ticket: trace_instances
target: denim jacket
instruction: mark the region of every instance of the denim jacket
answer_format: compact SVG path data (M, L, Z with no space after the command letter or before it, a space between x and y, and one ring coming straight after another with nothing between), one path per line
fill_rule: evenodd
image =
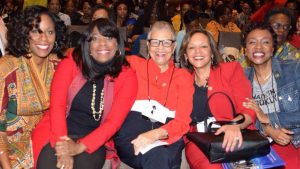
M291 60L280 61L273 58L272 61L272 71L274 75L277 85L277 93L279 104L280 111L275 113L271 113L267 114L270 120L271 125L275 128L280 127L285 128L294 132L293 137L292 143L296 148L300 147L300 62ZM254 68L250 67L245 69L245 72L251 82L253 82ZM255 126L262 131L262 126L258 121Z

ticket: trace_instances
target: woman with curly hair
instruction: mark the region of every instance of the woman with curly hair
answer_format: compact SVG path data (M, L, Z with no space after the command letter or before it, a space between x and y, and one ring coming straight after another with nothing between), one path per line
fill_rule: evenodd
M63 22L56 16L49 12L47 8L40 6L30 6L12 20L8 25L8 29L7 36L8 44L7 48L8 54L0 59L0 150L0 164L3 169L18 168L33 168L33 163L31 138L31 133L35 126L39 121L43 114L49 107L49 94L51 81L57 65L63 56L63 50L65 39L66 28Z

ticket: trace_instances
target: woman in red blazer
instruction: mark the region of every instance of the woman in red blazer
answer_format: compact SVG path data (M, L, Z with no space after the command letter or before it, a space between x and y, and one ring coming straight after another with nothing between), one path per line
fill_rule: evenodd
M185 36L180 52L181 61L181 65L188 69L194 76L194 86L195 90L193 98L192 122L191 131L203 132L204 126L203 122L208 116L212 120L231 120L236 121L242 119L242 116L233 117L231 105L228 99L224 94L216 94L209 100L207 109L205 109L208 97L217 92L222 92L228 95L233 102L236 112L244 115L245 120L242 124L232 125L225 125L221 127L216 131L216 135L224 133L223 145L222 145L225 151L234 151L235 147L241 147L243 140L241 133L241 129L247 128L255 122L256 117L254 111L243 107L242 103L246 101L246 98L251 98L251 86L240 65L236 62L226 63L222 63L216 47L216 45L210 33L205 30L194 30ZM193 142L186 140L186 156L189 164L192 169L209 168L222 168L221 164L210 164L208 160L202 152Z
M36 169L52 169L57 167L67 169L71 168L80 169L86 168L91 169L97 169L102 168L106 157L113 158L113 168L116 168L119 162L110 139L118 131L126 117L135 99L137 90L137 81L135 73L127 66L128 64L119 51L119 33L115 24L105 19L99 19L92 22L82 36L81 45L77 48L59 65L52 84L51 91L50 111L43 118L36 128L32 136Z

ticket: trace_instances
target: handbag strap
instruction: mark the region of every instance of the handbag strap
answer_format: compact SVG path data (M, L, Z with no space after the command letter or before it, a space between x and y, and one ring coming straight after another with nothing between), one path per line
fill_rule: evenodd
M214 93L209 96L205 105L205 109L204 109L206 113L207 117L205 121L204 122L205 132L210 131L211 131L211 128L213 124L217 124L222 126L223 125L231 125L242 124L245 120L245 116L242 114L237 114L232 100L226 93L222 92L216 92ZM227 97L231 105L233 116L234 117L236 117L238 115L242 115L242 119L235 121L219 121L211 122L208 126L207 124L208 114L207 107L208 109L209 100L215 95L217 94L222 94Z

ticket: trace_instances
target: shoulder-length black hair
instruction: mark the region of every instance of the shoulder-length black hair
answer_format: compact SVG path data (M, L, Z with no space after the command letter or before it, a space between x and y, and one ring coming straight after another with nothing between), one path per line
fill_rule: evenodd
M63 22L56 15L52 13L46 8L38 5L28 7L22 12L14 16L14 18L9 22L7 28L8 28L7 37L8 43L7 49L9 53L16 57L20 57L29 54L30 50L29 49L29 32L35 28L41 32L39 25L41 21L41 15L45 14L51 18L55 25L56 43L52 49L51 53L56 53L60 59L64 57L64 51L66 48L66 31L67 29Z
M90 54L90 47L91 35L93 31L94 28L97 28L99 32L102 36L109 37L117 39L118 46L118 50L117 50L112 62L106 71L107 74L113 77L117 77L121 71L122 70L122 66L125 65L125 66L129 65L127 61L126 61L123 53L121 53L122 49L124 47L120 41L119 31L116 25L112 22L105 18L100 18L91 22L83 33L78 47L76 47L73 53L73 57L78 67L80 67L83 75L87 80L93 80L99 76L99 74L96 70L95 66L93 63L92 57Z
M194 70L193 66L188 60L185 55L186 55L187 48L190 41L193 36L194 35L198 33L205 35L208 39L209 43L212 53L213 57L212 62L212 68L214 68L218 66L222 61L222 58L217 48L216 42L214 40L212 36L207 30L201 29L196 29L187 33L184 38L181 45L179 53L180 57L180 62L182 67L186 68L189 72L193 72Z

